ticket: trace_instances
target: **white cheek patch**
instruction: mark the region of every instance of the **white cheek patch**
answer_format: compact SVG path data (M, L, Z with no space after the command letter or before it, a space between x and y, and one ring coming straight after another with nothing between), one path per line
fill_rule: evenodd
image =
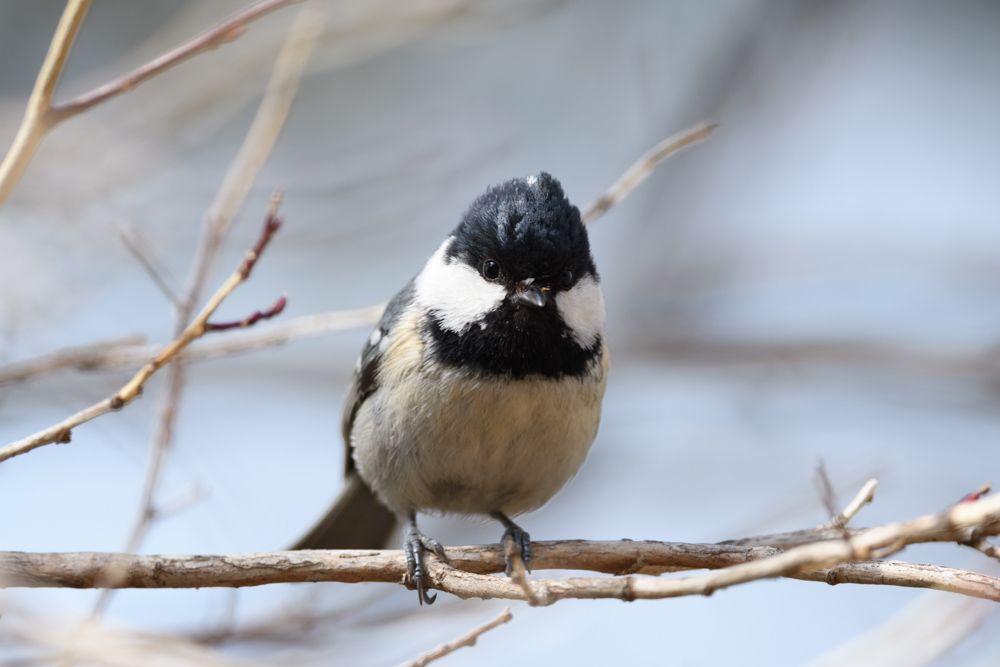
M606 313L604 296L599 284L592 276L587 276L579 281L572 289L556 294L555 301L559 314L570 330L577 343L586 348L594 345L604 329Z
M449 237L438 249L415 280L415 299L420 308L439 312L441 327L459 334L479 321L488 313L498 307L506 296L506 289L500 284L486 281L475 269L456 259L448 260L446 253L453 237Z

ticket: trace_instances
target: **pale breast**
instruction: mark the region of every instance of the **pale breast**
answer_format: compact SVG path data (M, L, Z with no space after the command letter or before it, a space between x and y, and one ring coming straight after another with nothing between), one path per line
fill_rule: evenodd
M463 513L486 513L497 510L513 515L545 504L580 468L597 433L608 364L607 348L604 344L602 357L594 361L592 373L559 379L529 377L517 381L474 378L438 366L431 369L412 364L371 396L359 410L352 434L358 471L380 499L397 512L428 510Z

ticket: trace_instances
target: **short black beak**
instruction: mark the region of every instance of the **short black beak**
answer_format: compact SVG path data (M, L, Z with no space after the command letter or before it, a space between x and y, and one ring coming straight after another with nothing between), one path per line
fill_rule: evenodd
M518 305L525 305L539 308L545 306L549 300L549 289L532 284L533 281L529 279L518 283L514 292L511 297L512 302Z

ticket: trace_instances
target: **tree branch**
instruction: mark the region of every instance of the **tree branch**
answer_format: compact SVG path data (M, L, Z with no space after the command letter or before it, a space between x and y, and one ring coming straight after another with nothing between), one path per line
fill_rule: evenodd
M13 143L0 166L0 207L26 168L45 134L60 121L52 106L52 97L73 44L92 0L68 0L29 99L25 113Z
M718 124L703 122L668 137L646 152L610 187L581 213L584 224L589 224L599 218L609 209L623 200L647 178L659 163L686 147L706 140Z
M263 0L251 5L207 31L131 72L67 103L55 107L52 103L52 96L63 70L73 42L82 24L91 0L69 0L63 14L36 82L20 127L13 143L0 166L0 207L7 198L26 168L45 135L58 124L66 119L83 113L98 104L132 89L160 73L202 52L216 48L241 36L249 23L279 8L303 0Z
M799 545L783 550L765 546L622 541L618 542L559 541L533 543L533 569L575 569L618 575L614 577L581 577L527 582L531 595L511 579L491 576L505 569L504 553L499 545L446 548L447 564L431 557L427 565L434 587L462 598L531 599L542 606L567 598L589 599L610 598L629 600L712 594L716 590L761 579L783 577L834 584L851 583L931 588L1000 602L1000 579L960 569L873 559L900 550L907 545L972 535L1000 535L1000 495L958 505L942 513L923 516L908 522L852 531L852 535ZM406 561L401 551L342 550L281 552L211 556L138 556L102 553L37 554L0 552L0 585L5 587L150 588L236 587L310 581L407 583ZM704 568L711 571L677 578L639 578L631 575L651 574ZM820 537L825 528L812 531Z
M142 368L128 383L112 396L82 411L51 427L22 440L10 444L0 450L0 462L47 444L69 442L72 429L105 413L122 408L133 400L140 394L145 383L154 373L177 357L181 350L205 333L207 321L230 293L247 278L260 253L280 226L280 221L275 215L280 198L274 197L257 248L248 252L238 268L209 300L201 312L180 334L176 339L165 347Z
M307 315L218 338L197 340L177 356L186 361L198 361L228 356L262 348L376 324L386 304L382 303L360 308ZM73 368L86 371L129 369L139 367L162 348L163 344L146 346L141 335L132 335L121 338L61 350L0 367L0 384L20 382L35 376L62 369Z
M474 646L478 638L487 632L510 621L513 617L509 608L505 608L498 617L474 629L458 639L440 646L433 650L419 656L415 659L406 663L400 667L424 667L428 664L445 656L461 648Z

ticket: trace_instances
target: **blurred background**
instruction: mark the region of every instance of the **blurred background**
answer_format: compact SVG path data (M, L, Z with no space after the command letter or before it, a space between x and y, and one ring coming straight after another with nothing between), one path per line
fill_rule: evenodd
M224 305L217 319L238 319L288 293L287 317L370 305L388 298L421 267L473 198L492 183L546 169L560 179L571 201L585 207L657 140L707 117L721 123L712 139L664 163L640 189L590 227L594 253L607 295L613 364L600 436L579 476L546 507L520 521L535 539L646 539L705 542L811 527L829 519L811 479L822 458L842 506L872 476L882 485L856 527L903 520L941 509L988 480L1000 481L1000 196L1000 3L981 1L746 0L452 0L309 1L253 23L246 34L58 127L47 138L0 214L0 366L63 348L135 334L163 343L173 334L173 308L122 240L123 227L144 239L178 290L192 263L203 219L256 111L278 50L301 7L325 23L283 132L222 250L211 292L256 239L272 189L283 188L285 225L251 277ZM783 581L744 585L712 596L646 602L568 601L540 610L513 603L514 620L444 660L451 665L619 663L693 665L893 664L986 665L1000 657L1000 621L995 604L938 592ZM305 531L335 497L341 476L340 401L351 368L370 327L190 364L156 501L161 510L138 551L145 553L227 553L281 549ZM122 591L112 595L100 626L79 630L98 600L95 591L13 589L0 595L0 659L46 663L69 645L80 664L399 664L496 616L505 602L462 601L443 595L428 609L400 586L315 584L226 591ZM73 430L73 444L46 447L0 464L0 550L122 551L137 519L165 378L160 372L138 402ZM244 3L95 1L55 97L65 101L142 64L241 8ZM64 3L56 0L18 0L0 4L0 146L10 145ZM19 440L113 393L133 371L58 371L0 387L0 445ZM496 542L498 527L475 519L429 517L423 529L449 545ZM901 558L997 574L1000 566L968 548L930 545L906 550Z

